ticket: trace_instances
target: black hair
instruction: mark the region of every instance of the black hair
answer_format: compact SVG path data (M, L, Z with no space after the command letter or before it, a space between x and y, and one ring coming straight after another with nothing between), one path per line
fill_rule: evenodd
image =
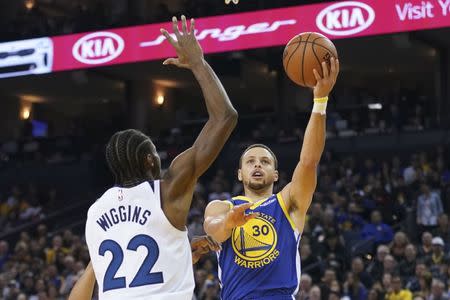
M146 168L144 162L145 158L148 154L152 154L152 143L149 137L137 130L132 129L116 132L110 139L106 147L106 160L109 167L115 178L116 184L121 186L134 185L147 180L152 179L148 173L148 168Z
M278 167L278 161L276 156L272 150L267 146L263 144L252 144L245 149L242 154L239 161L239 168L243 167L242 166L242 160L245 153L251 149L256 148L263 148L270 152L271 156L272 156L274 161L274 166L276 170Z

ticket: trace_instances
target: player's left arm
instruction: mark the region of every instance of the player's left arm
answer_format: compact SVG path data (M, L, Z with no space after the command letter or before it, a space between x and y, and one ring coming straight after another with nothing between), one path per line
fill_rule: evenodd
M72 289L70 294L68 300L91 300L93 295L95 285L95 281L96 281L94 272L91 261L86 268L82 276L78 279L76 283Z
M335 84L339 71L339 60L332 58L330 62L331 66L330 70L325 62L322 63L323 77L315 70L313 70L317 83L314 89L314 104L312 113L305 131L303 143L300 155L300 159L294 171L291 182L282 190L282 196L289 212L295 215L296 225L301 233L304 226L306 214L311 202L317 183L317 168L324 150L326 134L326 107L329 95Z

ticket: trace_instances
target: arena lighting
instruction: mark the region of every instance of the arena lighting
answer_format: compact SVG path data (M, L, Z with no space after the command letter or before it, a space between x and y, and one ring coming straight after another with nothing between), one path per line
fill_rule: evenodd
M31 114L32 107L32 103L24 101L21 101L21 103L20 116L19 114L20 119L24 120L28 120L30 118Z
M35 0L25 0L25 6L27 10L29 10L33 9L33 8L35 5Z
M156 100L156 104L160 106L162 106L163 105L165 100L164 95L160 94L158 96L157 94Z
M371 103L373 104L368 104L368 108L371 110L381 110L383 107L381 103Z
M301 32L319 32L332 39L338 39L450 27L450 0L433 0L425 1L395 0L361 0L357 1L344 1L314 4L202 18L196 20L196 35L206 54L286 45L291 38ZM160 33L160 28L171 29L171 22L162 23L98 31L85 33L10 42L0 43L0 78L47 73L58 71L80 69L161 59L174 56L176 52ZM26 0L31 6L34 0Z

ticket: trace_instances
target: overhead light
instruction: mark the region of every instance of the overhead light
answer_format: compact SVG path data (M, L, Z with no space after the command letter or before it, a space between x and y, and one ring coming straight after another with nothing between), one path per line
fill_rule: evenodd
M35 0L25 0L25 6L27 10L30 10L34 8L35 4Z
M368 108L371 110L381 110L383 106L382 105L381 103L370 103L372 104L368 104Z
M26 120L30 117L30 113L31 113L29 108L27 108L23 110L22 113L22 117L25 121Z
M24 120L28 120L30 118L31 114L32 107L32 103L25 101L21 101L20 116L19 114L20 119Z
M156 103L160 106L162 106L164 104L165 98L164 100L164 95L161 94L157 96L156 99Z

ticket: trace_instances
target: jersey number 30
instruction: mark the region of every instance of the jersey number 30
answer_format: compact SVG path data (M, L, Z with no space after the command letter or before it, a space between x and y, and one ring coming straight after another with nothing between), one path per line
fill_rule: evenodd
M148 251L147 255L134 278L129 285L130 288L147 285L163 283L164 281L162 272L150 273L159 256L159 248L155 240L151 236L141 234L132 238L128 244L127 249L135 252L141 246L146 247ZM101 243L99 250L99 255L104 256L107 251L112 252L112 259L105 273L103 284L103 293L109 290L125 288L126 286L126 277L115 277L115 276L123 261L124 255L122 249L118 243L112 240L106 240Z

